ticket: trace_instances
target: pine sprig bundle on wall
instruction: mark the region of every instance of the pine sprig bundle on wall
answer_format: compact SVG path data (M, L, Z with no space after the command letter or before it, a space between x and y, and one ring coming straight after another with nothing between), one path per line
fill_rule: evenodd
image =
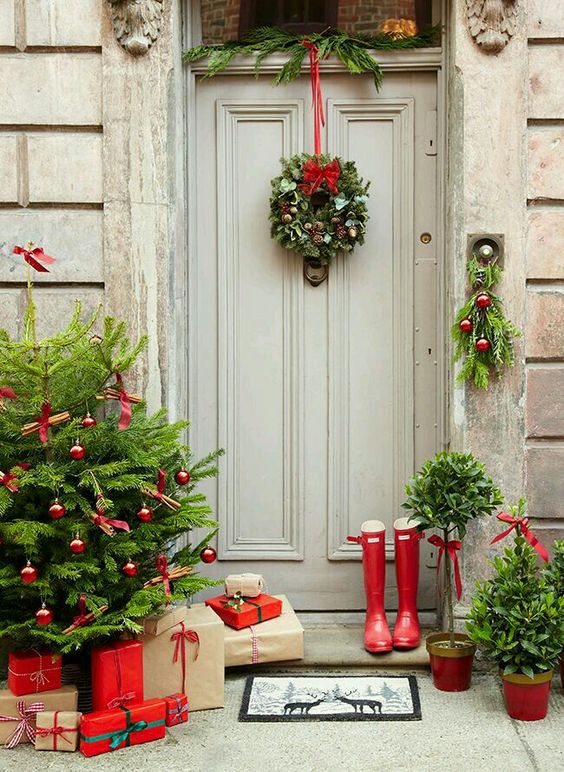
M148 417L144 403L133 404L130 427L119 431L120 401L96 400L107 386L115 387L118 372L127 386L128 372L147 342L129 344L124 323L106 317L99 335L93 335L97 314L82 322L79 302L66 329L42 340L37 340L35 313L30 284L28 306L21 339L13 341L5 331L0 331L0 386L12 388L18 398L4 399L0 416L0 471L12 478L0 485L0 638L28 648L44 644L63 653L120 633L139 631L139 619L164 607L164 586L143 587L148 580L159 575L155 562L160 554L167 555L170 566L194 567L189 574L171 583L173 600L182 600L215 583L195 573L201 549L217 529L205 497L195 490L200 481L216 474L217 451L194 463L189 448L180 441L187 422L167 423L164 409ZM37 431L23 437L22 426L37 419L45 402L51 404L51 415L69 410L70 420L49 429L47 442L42 444ZM160 469L165 473L164 493L180 503L176 510L143 494L143 489L155 490ZM96 613L94 621L63 634L78 614L80 597L85 595L87 611ZM129 524L130 532L117 528L111 537L92 520L97 514ZM209 532L202 544L176 547L177 538L194 529L205 529ZM53 612L53 622L39 626L34 616L43 603ZM28 561L38 571L36 580L24 584L19 574ZM74 460L68 453L77 440L87 449L84 459ZM182 487L175 482L175 474L181 467L190 471L190 482ZM53 520L48 509L56 500L65 507L65 515ZM74 553L69 545L77 536L87 544L82 553ZM145 523L136 514L143 505L151 507L152 517ZM139 567L135 576L124 576L123 566L129 560ZM94 413L98 423L85 429L82 423L85 414Z
M492 291L496 284L500 281L502 272L500 267L494 262L483 262L474 256L467 262L467 274L473 292L457 315L451 331L455 343L454 362L464 357L464 362L457 377L458 381L472 380L476 388L488 389L490 375L493 371L500 378L504 367L514 365L514 350L513 339L521 335L520 331L504 316L502 298Z

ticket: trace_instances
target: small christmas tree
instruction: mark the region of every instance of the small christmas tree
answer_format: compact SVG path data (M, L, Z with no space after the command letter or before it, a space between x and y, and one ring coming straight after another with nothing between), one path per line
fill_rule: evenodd
M28 302L20 340L14 340L2 329L0 335L0 637L18 646L47 645L61 654L127 631L140 631L138 620L163 608L168 602L189 597L213 583L193 571L216 526L204 496L194 491L201 478L215 476L218 451L193 464L189 448L180 442L186 422L167 423L164 409L149 417L141 398L126 392L126 374L144 348L145 338L131 346L123 323L106 317L99 335L94 334L97 314L82 322L79 302L66 329L39 341L31 281L28 274ZM201 544L176 548L177 538L194 528L212 529ZM45 270L41 262L49 262L40 249L19 251L35 270ZM209 563L213 550L203 554Z

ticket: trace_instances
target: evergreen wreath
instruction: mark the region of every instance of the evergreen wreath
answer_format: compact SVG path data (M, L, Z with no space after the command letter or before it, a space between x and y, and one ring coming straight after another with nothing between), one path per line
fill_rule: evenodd
M271 236L284 248L302 253L306 259L318 261L323 264L329 264L338 251L351 252L357 244L363 244L368 217L367 203L369 183L365 183L359 176L354 162L323 155L298 154L288 159L281 159L282 173L272 180L272 192L270 203Z
M505 366L514 366L514 351L513 338L522 334L504 315L501 297L493 292L493 288L501 279L502 269L495 261L483 262L474 255L467 263L467 273L472 290L472 294L457 315L451 333L456 345L453 362L465 357L465 361L457 378L459 382L472 379L477 388L488 389L489 377L492 370L500 378Z

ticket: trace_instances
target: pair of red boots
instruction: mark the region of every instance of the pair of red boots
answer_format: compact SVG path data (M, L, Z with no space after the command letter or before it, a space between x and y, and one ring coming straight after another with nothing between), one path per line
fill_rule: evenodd
M395 563L399 600L397 619L392 638L387 622L384 603L386 558L385 553L385 524L377 520L366 521L361 526L361 537L349 536L347 540L361 544L363 553L364 580L367 608L364 643L366 651L377 653L389 652L393 648L406 650L416 648L420 642L420 634L417 610L417 594L419 570L419 542L423 536L415 527L410 527L406 518L400 518L394 524Z

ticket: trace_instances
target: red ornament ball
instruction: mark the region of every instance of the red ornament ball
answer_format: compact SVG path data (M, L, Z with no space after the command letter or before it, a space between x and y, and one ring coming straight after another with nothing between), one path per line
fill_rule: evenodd
M42 603L42 607L36 612L35 616L37 624L44 626L49 625L53 620L53 612Z
M26 584L30 584L36 581L38 577L38 572L36 568L28 561L26 566L20 571L20 575L22 582Z
M50 516L52 520L57 520L61 518L65 515L66 511L65 507L56 500L56 501L51 504L48 511Z
M175 476L175 480L178 485L185 485L189 483L191 478L190 471L183 469L181 469L176 472Z
M86 542L77 535L70 543L69 546L70 550L75 554L83 554L86 548Z
M130 560L128 560L122 568L122 572L125 576L129 577L133 577L137 574L138 570L138 565Z
M151 521L153 516L153 511L150 507L142 506L136 513L137 518L142 522L146 523Z
M74 460L80 460L84 458L86 454L86 450L84 446L83 446L77 442L77 443L70 448L69 453L70 457Z
M487 339L483 338L481 338L476 341L475 346L476 349L481 352L485 352L489 350L490 348L490 343Z
M467 318L461 320L459 324L459 328L461 332L466 333L470 332L472 330L473 326L471 319Z
M208 545L200 553L200 557L202 561L207 564L213 563L217 558L217 554L216 550L212 547Z
M95 418L89 414L87 414L82 420L80 425L84 428L92 428L96 426L97 422Z
M490 296L486 293L481 293L476 296L475 303L479 308L484 309L491 305L491 300Z

